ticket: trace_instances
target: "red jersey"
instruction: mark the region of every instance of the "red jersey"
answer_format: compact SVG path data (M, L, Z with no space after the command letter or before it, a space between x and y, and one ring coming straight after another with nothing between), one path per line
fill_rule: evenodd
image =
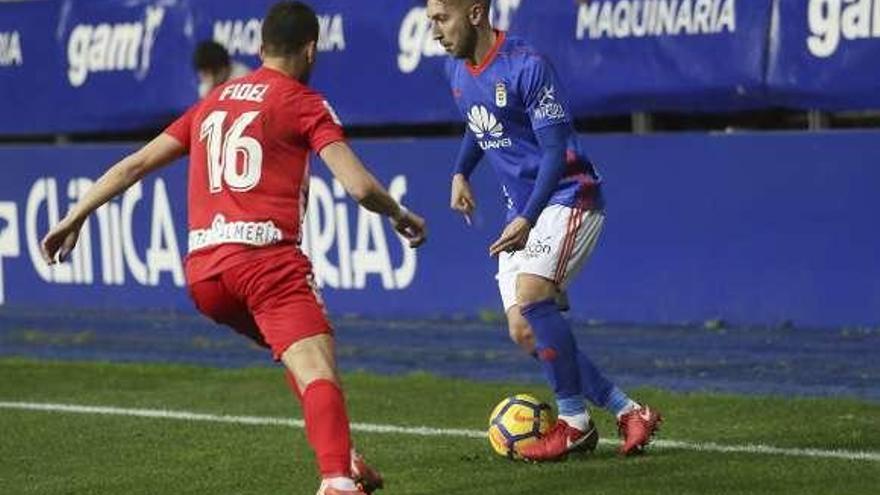
M318 154L324 146L344 139L343 131L330 106L322 96L301 83L276 70L264 67L247 76L230 81L214 90L171 125L164 132L178 140L188 149L190 157L188 193L189 230L186 275L190 284L209 278L235 265L270 255L280 249L296 249L301 239L301 225L308 199L308 155L311 150Z

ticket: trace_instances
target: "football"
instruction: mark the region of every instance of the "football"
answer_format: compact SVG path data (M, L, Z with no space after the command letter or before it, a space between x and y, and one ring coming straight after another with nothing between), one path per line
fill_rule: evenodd
M512 459L517 458L516 449L534 441L549 430L552 420L552 411L549 405L528 394L518 394L502 400L492 411L489 418L488 438L493 450L500 455Z

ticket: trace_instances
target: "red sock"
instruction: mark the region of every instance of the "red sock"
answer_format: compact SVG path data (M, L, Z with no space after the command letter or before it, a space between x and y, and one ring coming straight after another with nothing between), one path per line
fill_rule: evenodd
M302 406L304 412L307 438L316 454L319 469L323 477L338 476L350 477L351 445L349 424L342 392L338 385L331 381L324 379L313 381L307 386L303 394Z
M285 378L290 389L294 394L300 403L302 403L303 397L296 380L293 374L285 366L284 370L285 374Z

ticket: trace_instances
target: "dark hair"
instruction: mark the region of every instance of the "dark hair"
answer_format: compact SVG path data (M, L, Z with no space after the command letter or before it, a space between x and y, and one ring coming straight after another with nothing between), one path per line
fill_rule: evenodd
M316 14L308 5L298 1L282 1L273 5L269 10L262 25L262 40L265 52L269 55L278 56L290 55L298 51L309 42L317 41L319 36L319 26Z
M214 41L201 41L197 46L193 55L192 63L195 70L200 71L214 71L229 67L231 63L229 54L224 46Z

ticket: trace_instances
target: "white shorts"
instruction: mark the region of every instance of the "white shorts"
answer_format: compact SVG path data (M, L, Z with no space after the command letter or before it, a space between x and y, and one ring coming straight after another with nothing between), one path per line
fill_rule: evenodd
M496 276L505 312L517 304L516 293L517 276L522 273L537 275L555 282L560 292L559 304L563 310L568 309L565 289L570 281L581 269L595 247L604 224L605 216L603 212L583 210L560 205L550 205L544 209L530 233L526 247L522 250L512 253L500 253L499 258L499 268Z

